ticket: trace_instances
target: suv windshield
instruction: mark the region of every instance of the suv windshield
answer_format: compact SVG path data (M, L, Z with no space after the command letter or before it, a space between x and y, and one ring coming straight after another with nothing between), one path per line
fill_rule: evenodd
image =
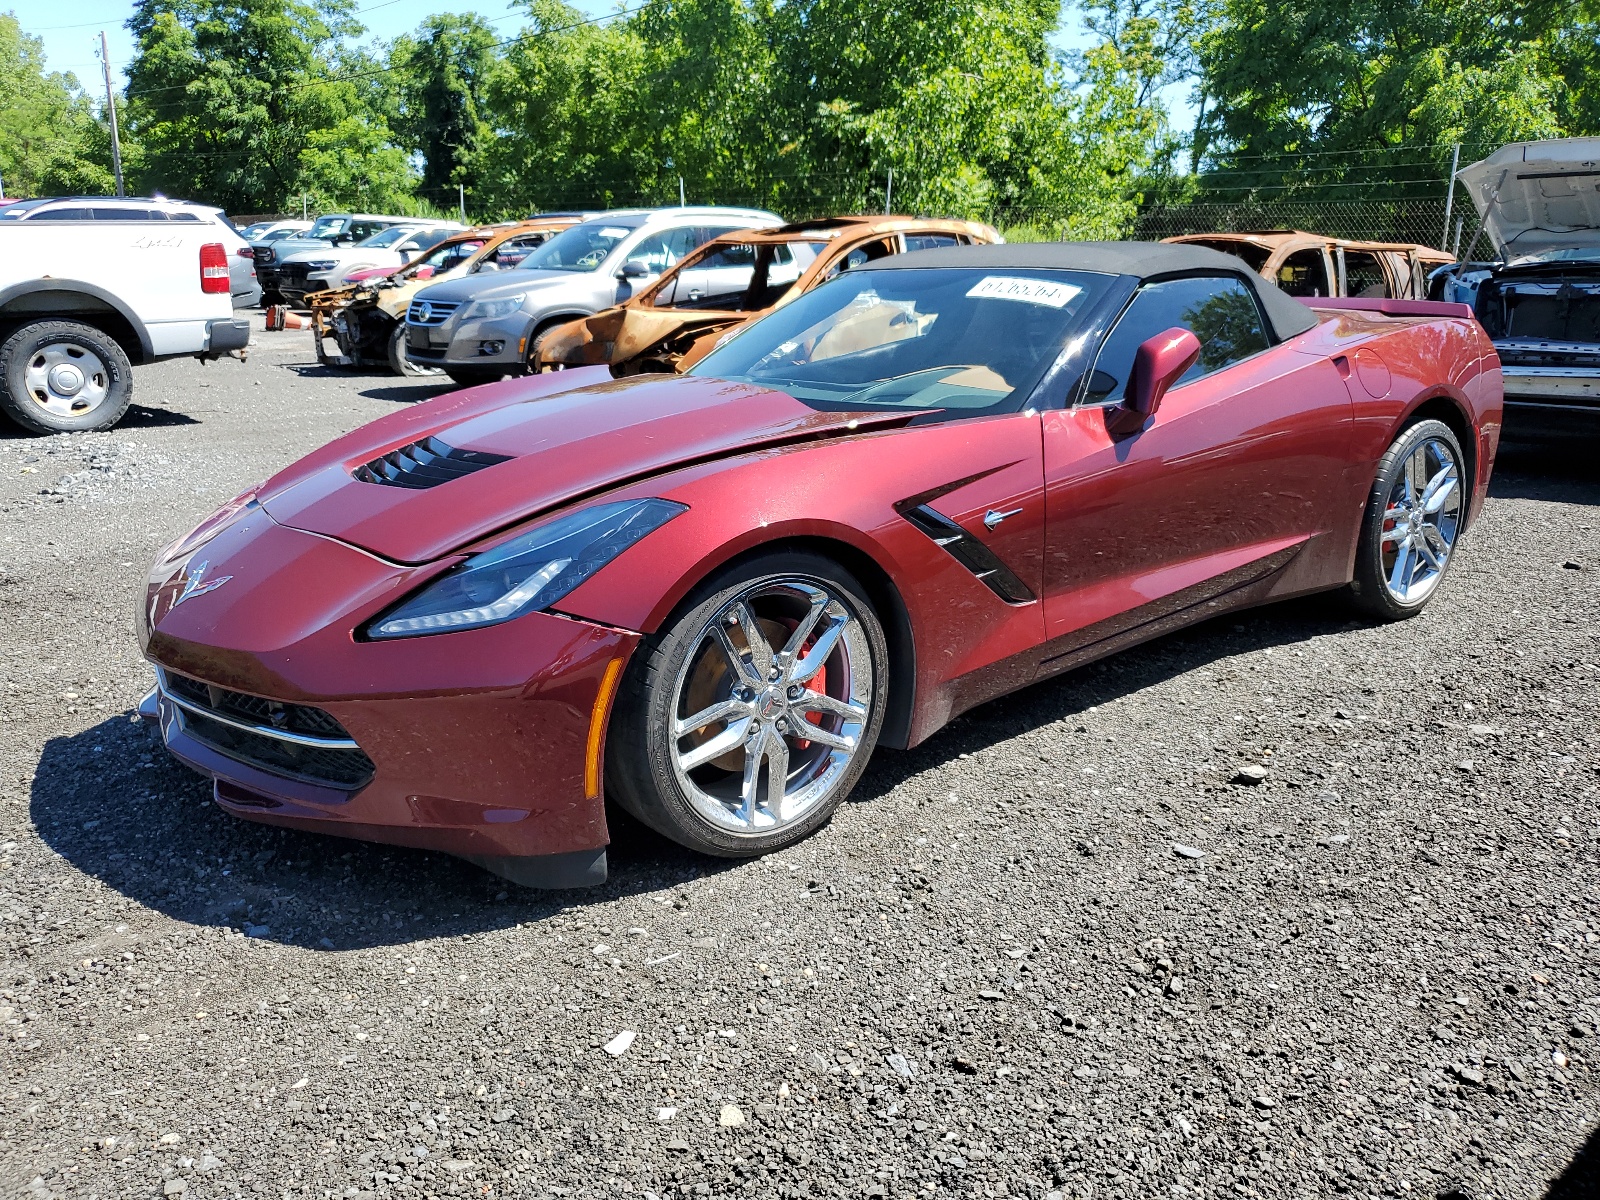
M1110 276L1082 272L1020 268L899 268L846 273L755 323L696 365L689 373L775 388L820 409L939 409L975 412L999 409L1010 400L1022 400L1054 360L1079 319L1110 281Z
M368 238L358 245L364 248L381 248L390 246L416 231L415 227L400 225L384 229Z
M303 236L310 239L325 240L331 240L344 230L346 218L341 216L324 216L316 219L311 228Z
M591 272L599 268L614 248L636 230L643 221L639 219L613 221L601 220L583 223L561 232L524 258L516 270L558 270L576 272Z

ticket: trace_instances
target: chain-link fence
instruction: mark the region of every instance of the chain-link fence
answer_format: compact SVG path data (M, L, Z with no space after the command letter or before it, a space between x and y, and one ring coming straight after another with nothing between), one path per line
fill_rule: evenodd
M1263 204L1198 203L1180 206L1146 208L1139 215L1133 237L1150 240L1195 233L1296 229L1348 239L1413 243L1449 249L1459 235L1457 227L1469 217L1465 235L1470 237L1476 222L1469 203L1465 212L1458 194L1446 242L1444 198L1385 201L1282 201Z

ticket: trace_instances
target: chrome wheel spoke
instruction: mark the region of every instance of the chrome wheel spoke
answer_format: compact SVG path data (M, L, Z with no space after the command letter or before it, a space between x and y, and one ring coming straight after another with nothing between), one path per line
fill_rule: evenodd
M730 699L713 705L690 717L676 721L674 727L674 736L679 738L712 724L726 721L735 716L748 714L748 705L741 701Z
M857 739L825 730L798 715L793 718L795 736L810 741L839 750L852 750L856 744Z
M845 701L808 689L793 707L798 711L804 713L819 712L837 716L852 722L862 722L866 721L867 711L865 705Z
M764 755L765 732L759 730L747 740L740 790L740 800L735 816L742 825L753 825L760 771Z
M1431 524L1425 524L1422 529L1424 541L1442 558L1448 556L1451 549L1451 542L1440 528Z
M753 723L752 718L732 722L719 734L687 752L679 754L679 765L686 773L733 750L745 741Z
M759 687L764 681L764 674L757 670L750 656L738 649L733 643L725 627L719 622L714 625L712 630L713 636L738 678L745 683Z
M781 823L788 782L789 766L789 746L784 737L775 730L768 730L764 749L768 773L768 784L766 802L769 813L775 823Z
M1400 543L1389 581L1390 587L1399 596L1403 598L1409 589L1413 570L1414 556L1410 540L1408 539Z
M829 599L819 592L812 600L807 614L800 621L784 646L782 653L786 661L793 662L799 655L806 642L816 627L826 608Z
M1429 543L1425 533L1423 536L1415 539L1414 544L1416 550L1427 564L1436 570L1442 566L1442 558Z
M823 631L801 659L796 662L789 675L789 682L803 684L814 678L826 663L850 620L847 614L841 613L832 618L830 625Z
M1448 463L1429 480L1422 493L1422 504L1425 511L1430 514L1438 513L1453 494L1458 482L1453 463Z
M749 660L756 679L765 682L773 664L773 651L748 604L740 602L731 611L742 632L748 649Z

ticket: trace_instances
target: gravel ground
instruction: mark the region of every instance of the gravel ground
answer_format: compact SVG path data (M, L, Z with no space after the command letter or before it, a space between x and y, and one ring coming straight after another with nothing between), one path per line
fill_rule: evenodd
M1525 1196L1594 1194L1600 897L1597 723L1600 465L1580 440L1513 446L1439 601L1418 621L1374 628L1323 598L1218 621L979 710L913 753L884 752L830 828L766 861L732 865L698 859L618 821L610 884L591 893L527 894L451 858L274 831L227 818L127 715L150 681L130 628L143 570L158 546L232 494L333 435L437 390L424 383L318 369L304 333L260 335L250 362L158 364L135 373L139 408L113 433L0 440L0 990L0 1184L29 1196L911 1196Z

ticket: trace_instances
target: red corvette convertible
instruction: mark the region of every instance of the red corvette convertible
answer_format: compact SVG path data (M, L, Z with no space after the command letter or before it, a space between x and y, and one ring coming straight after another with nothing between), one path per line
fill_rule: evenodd
M612 377L593 367L462 390L381 419L332 443L235 500L166 550L151 572L139 628L159 683L144 706L176 756L214 779L217 802L246 819L452 852L530 886L574 886L605 878L606 795L667 836L710 855L752 856L789 844L827 821L879 745L910 747L971 706L1196 620L1285 597L1339 587L1379 620L1412 615L1433 596L1486 492L1501 423L1501 373L1493 349L1465 307L1379 299L1297 303L1230 257L1197 246L1051 243L923 251L850 271L741 331L685 376Z

